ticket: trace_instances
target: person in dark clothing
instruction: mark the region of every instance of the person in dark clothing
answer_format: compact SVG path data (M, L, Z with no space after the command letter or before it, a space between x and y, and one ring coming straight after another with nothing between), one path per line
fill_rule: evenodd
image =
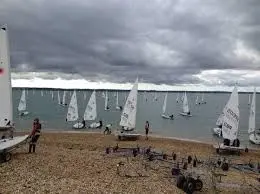
M146 121L145 128L146 140L148 140L149 127L149 123L150 122Z
M120 110L124 109L122 107L122 106L119 106Z
M33 152L35 152L36 146L36 144L40 136L41 132L41 123L40 123L38 118L37 118L35 119L34 119L32 132L31 133L29 137L31 138L31 140L29 144L29 152L30 154L33 148Z
M175 115L171 115L169 116L172 121L174 117L174 116Z
M107 135L111 134L111 129L107 126L106 125L104 132L104 134L108 134Z
M189 115L190 115L190 111L186 114Z
M83 128L87 127L86 126L86 123L84 119L82 120Z

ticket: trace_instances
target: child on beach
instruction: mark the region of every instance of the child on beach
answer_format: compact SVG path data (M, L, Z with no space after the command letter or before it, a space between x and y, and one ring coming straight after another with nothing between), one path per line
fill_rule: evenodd
M31 137L31 140L29 144L29 153L31 153L31 149L33 149L33 152L35 152L36 144L40 136L41 130L41 123L40 123L38 118L34 119L32 132L31 133L29 137Z
M146 121L145 128L146 140L148 140L149 127L149 123L150 122Z

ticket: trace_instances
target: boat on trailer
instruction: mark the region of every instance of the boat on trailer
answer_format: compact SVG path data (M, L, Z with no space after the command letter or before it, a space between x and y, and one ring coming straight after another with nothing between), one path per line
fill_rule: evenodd
M127 99L123 110L121 116L120 125L122 128L118 131L115 134L119 140L135 140L137 139L142 135L135 132L136 120L137 105L138 89L138 79L137 77L136 81L133 86L132 89L129 94Z
M224 152L235 152L239 154L242 150L245 150L245 152L248 152L248 148L241 146L240 147L240 142L237 136L238 136L239 118L239 103L237 87L235 86L233 91L228 102L223 111L223 114L221 122L222 128L223 143L218 143L218 145L213 145L213 146L216 150L217 153Z
M13 110L12 93L10 65L10 60L7 27L5 26L1 26L0 29L0 90L6 92L1 93L1 103L2 103L0 111L0 133L10 133L10 137L6 137L5 135L0 135L3 137L0 141L0 158L4 161L9 161L11 158L11 151L12 151L23 144L27 142L28 136L28 135L12 137L12 133L14 129L13 122Z

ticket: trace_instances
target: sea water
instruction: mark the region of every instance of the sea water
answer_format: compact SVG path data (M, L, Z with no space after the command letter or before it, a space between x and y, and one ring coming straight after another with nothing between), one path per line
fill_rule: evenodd
M212 142L216 141L212 134L212 129L215 125L217 119L228 100L231 93L204 93L205 104L195 105L196 98L198 95L201 102L202 93L187 92L188 102L192 117L184 117L178 114L182 111L182 105L181 98L184 93L179 93L179 103L175 102L179 92L168 92L166 114L174 114L174 120L163 119L161 116L164 99L166 92L139 92L138 96L136 126L137 131L144 134L144 129L145 121L149 121L152 134L167 137L173 137L190 139L208 142ZM41 121L43 126L43 130L72 130L73 122L66 122L66 117L68 106L62 106L58 104L57 90L53 90L54 94L54 98L51 97L51 90L47 89L42 90L38 89L29 89L26 96L27 102L27 110L31 113L27 116L20 117L17 109L22 91L23 90L22 89L13 89L13 99L14 119L15 125L18 130L26 130L31 129L33 118L38 117ZM108 91L108 105L111 109L105 112L105 100L102 96L103 91L96 91L97 109L97 117L96 121L102 120L104 124L112 124L114 129L119 128L121 111L116 109L116 91L111 91ZM244 93L239 93L239 108L240 112L239 131L239 138L242 145L248 145L248 122L250 105L248 105L248 94ZM82 120L84 112L92 91L88 90L77 90L77 97L80 120ZM260 97L257 93L256 102L256 127L260 127L260 119L258 119L260 115ZM124 106L125 100L128 95L129 91L118 91L119 97L119 105ZM73 91L68 91L66 97L66 102L68 105ZM63 94L63 90L59 90L61 101ZM84 92L86 96L86 100L84 100ZM43 90L43 96L40 95ZM156 95L157 100L154 99Z

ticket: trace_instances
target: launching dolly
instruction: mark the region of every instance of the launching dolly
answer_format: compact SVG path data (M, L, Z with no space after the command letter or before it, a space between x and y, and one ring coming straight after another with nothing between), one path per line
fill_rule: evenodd
M10 139L4 139L0 140L0 159L6 162L10 160L11 160L11 152L22 145L26 143L29 136L27 135L23 135L25 136L20 136L14 137Z

